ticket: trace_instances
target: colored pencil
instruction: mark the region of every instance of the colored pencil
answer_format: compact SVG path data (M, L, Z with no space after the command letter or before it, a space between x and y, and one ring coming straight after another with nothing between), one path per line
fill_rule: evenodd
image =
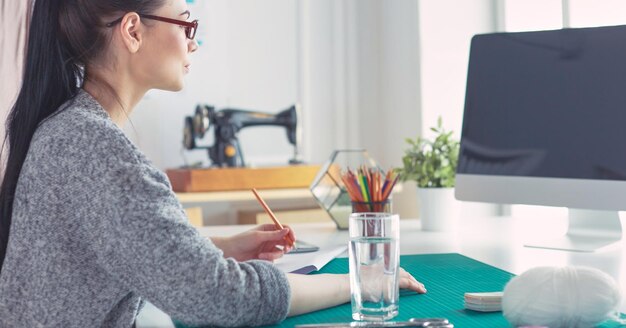
M255 188L254 188L252 189L251 189L253 193L265 211L270 217L273 221L277 230L281 230L284 229L283 225L279 222L277 218L269 207L261 197ZM295 242L296 241L292 239L289 234L285 236L285 239L289 242L291 246L294 246Z
M373 203L368 206L371 211L378 211L384 207L380 204L387 202L390 195L394 187L398 180L398 176L392 169L385 172L377 168L368 168L364 165L359 167L354 171L350 168L343 172L340 176L346 191L352 202L363 203Z

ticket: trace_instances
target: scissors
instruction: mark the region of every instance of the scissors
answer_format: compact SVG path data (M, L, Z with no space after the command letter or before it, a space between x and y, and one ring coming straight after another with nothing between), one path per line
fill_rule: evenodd
M338 323L310 324L296 325L295 328L343 328L362 327L371 328L404 327L424 327L447 328L453 328L454 326L445 318L412 318L407 321L371 322L360 322Z

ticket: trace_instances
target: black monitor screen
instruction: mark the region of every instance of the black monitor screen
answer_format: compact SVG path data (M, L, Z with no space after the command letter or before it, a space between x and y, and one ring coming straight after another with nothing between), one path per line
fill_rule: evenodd
M500 33L475 36L472 40L467 83L466 98L458 173L473 174L591 179L626 180L626 26L571 29L516 33Z

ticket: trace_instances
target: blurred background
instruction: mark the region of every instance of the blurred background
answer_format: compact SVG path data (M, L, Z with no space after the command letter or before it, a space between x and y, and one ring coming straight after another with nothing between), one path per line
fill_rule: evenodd
M445 126L458 137L461 128L469 47L472 35L500 31L520 31L620 24L626 23L626 2L617 0L478 0L464 1L442 0L262 0L187 0L193 17L201 21L197 37L201 47L192 56L192 68L186 80L186 88L180 92L151 91L132 114L127 131L159 168L166 169L197 161L209 163L205 152L199 150L180 154L184 116L193 114L196 104L205 102L218 108L232 107L277 113L295 103L301 104L302 138L300 148L305 162L317 163L325 161L335 148L365 148L384 166L400 165L404 139L426 133L441 115ZM246 159L251 165L284 164L293 155L283 130L277 126L242 130L240 137ZM213 137L207 136L206 142L211 145Z
M460 136L470 40L474 34L502 31L523 31L622 24L626 22L626 2L620 0L267 0L187 0L193 19L200 19L200 28L196 37L201 46L192 56L192 65L183 91L176 93L152 90L132 113L126 129L129 136L159 168L164 170L198 162L209 166L208 156L204 150L184 151L182 144L184 117L193 115L196 104L208 104L218 109L228 107L276 113L294 104L300 104L299 120L302 128L299 143L301 159L310 164L323 164L334 149L363 148L384 168L400 166L406 137L429 136L429 127L436 125L437 118L441 116L445 128ZM288 142L283 127L259 127L240 131L239 138L248 166L284 165L293 156L293 149ZM7 39L6 35L27 24L27 19L16 24L6 17L16 17L5 8L1 25L3 29L3 71L19 53L6 50L21 40ZM415 217L414 187L407 186L394 202L394 207L405 216ZM17 91L17 84L8 83L3 81L1 111L6 116L12 94ZM214 143L210 134L202 141L207 145Z
M618 0L361 0L188 0L192 15L200 20L199 49L192 57L192 68L183 91L178 93L151 91L132 114L128 133L159 168L165 169L199 161L209 164L206 152L199 150L182 152L181 140L184 115L192 115L196 104L207 103L219 108L229 107L278 112L295 103L301 104L300 122L303 128L299 145L301 157L306 163L323 163L334 149L365 148L384 168L400 166L406 137L429 136L429 127L436 125L437 118L441 115L445 128L460 136L470 41L473 35L501 31L521 31L626 24L626 2ZM241 130L239 137L248 165L259 166L287 163L293 152L281 127L260 127ZM394 199L394 208L404 216L417 217L414 189L410 184ZM473 211L501 212L501 209L475 205ZM212 144L212 135L205 142Z

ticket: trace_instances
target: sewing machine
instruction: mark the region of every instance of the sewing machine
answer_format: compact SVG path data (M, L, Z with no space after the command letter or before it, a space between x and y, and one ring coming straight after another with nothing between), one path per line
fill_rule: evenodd
M186 149L208 149L208 154L213 166L220 167L244 167L245 163L237 135L241 129L253 126L281 126L285 128L288 140L294 147L294 156L288 163L293 164L298 164L297 131L297 106L293 106L276 114L262 112L228 108L216 111L214 107L206 105L197 105L194 116L187 116L185 120L183 144ZM204 136L212 126L214 131L214 145L209 147L198 147L195 140Z

